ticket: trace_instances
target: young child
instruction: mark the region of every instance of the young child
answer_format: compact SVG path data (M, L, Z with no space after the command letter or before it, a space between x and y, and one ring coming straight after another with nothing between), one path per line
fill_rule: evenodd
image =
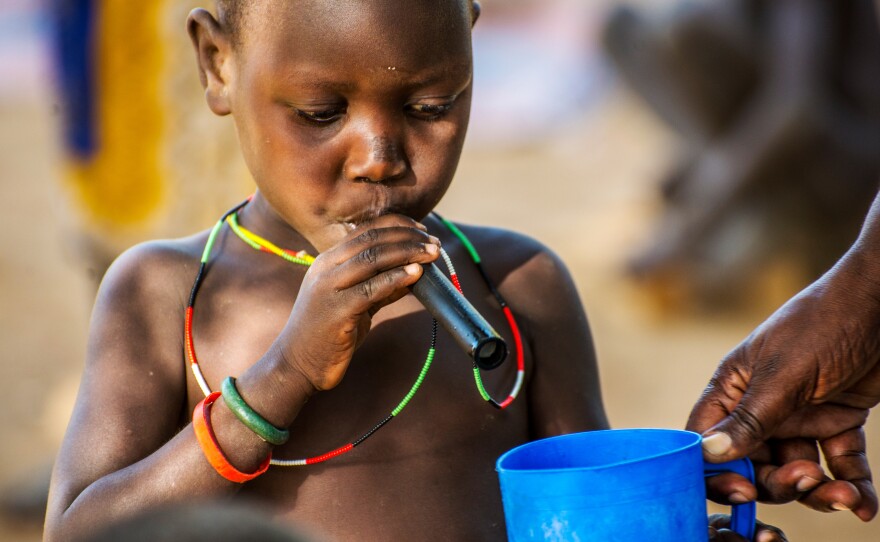
M470 30L480 11L470 0L375 0L368 2L312 0L220 1L217 19L205 10L192 11L188 22L209 107L216 114L233 116L244 156L259 191L215 230L184 239L146 243L124 253L106 274L94 310L87 362L76 407L54 472L45 530L46 540L73 539L150 507L234 495L271 505L283 518L337 540L503 540L504 522L494 462L502 452L534 438L607 427L587 320L567 270L552 253L529 238L494 229L450 226L432 213L455 173L468 122L472 76ZM443 246L469 299L504 337L514 352L505 365L484 375L478 390L470 360L443 329L435 332L431 317L409 293L426 263L438 261ZM519 343L492 288L507 301L523 338ZM517 387L517 357L524 359L525 379L516 401L503 400ZM483 392L494 396L505 408L492 408Z

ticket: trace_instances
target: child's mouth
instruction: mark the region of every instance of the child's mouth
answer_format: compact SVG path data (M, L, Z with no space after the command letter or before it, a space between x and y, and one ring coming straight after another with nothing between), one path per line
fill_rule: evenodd
M397 210L390 208L383 207L379 208L373 208L355 213L346 217L339 221L346 229L350 231L356 228L362 224L368 222L386 214L398 212Z

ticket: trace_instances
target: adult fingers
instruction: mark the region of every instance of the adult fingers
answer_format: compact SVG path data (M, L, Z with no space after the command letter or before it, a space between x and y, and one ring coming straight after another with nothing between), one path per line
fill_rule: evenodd
M799 409L783 422L774 432L773 437L783 439L801 437L819 440L823 440L842 433L847 430L863 426L867 419L869 412L868 408L856 408L844 405L832 403L824 403L816 405L809 405Z
M825 497L825 501L835 510L848 509L864 521L868 521L876 515L878 508L878 498L872 483L872 475L866 455L866 442L863 428L859 427L820 442L829 470L835 480L849 482L853 488L840 484L841 488L834 492L821 493L813 498ZM857 495L852 495L850 489L855 489Z
M815 489L804 495L800 500L801 503L812 509L823 512L829 512L851 510L857 507L861 499L858 488L853 484L847 481L827 479Z
M756 500L773 503L783 503L798 500L807 492L817 487L827 478L819 464L818 451L815 444L805 439L803 443L787 442L779 446L788 451L781 452L774 450L775 461L769 461L769 454L757 454L765 457L763 461L752 457L754 463L756 484L752 485L744 477L731 473L715 476L707 480L707 495L711 500L724 504L736 504Z
M797 379L782 373L780 360L774 357L764 358L753 363L747 360L747 348L751 341L760 339L750 338L723 360L702 396L692 411L687 428L704 433L703 446L704 457L711 462L720 462L734 460L745 456L772 435L777 426L790 416L797 405L795 400L798 395L792 387L798 384Z
M758 492L755 486L749 482L746 478L738 474L732 473L725 473L706 479L706 485L707 497L711 500L720 504L740 504L756 500L758 497Z
M822 483L825 477L821 467L818 463L806 460L799 460L779 466L773 465L756 465L756 479L758 487L758 501L779 504L799 500L805 493L814 489Z
M720 504L738 504L755 500L758 496L757 487L740 474L726 473L706 478L706 488L708 498ZM749 456L757 469L758 465L772 462L772 453L766 444L762 444Z
M815 441L808 439L769 440L768 449L772 452L770 461L761 462L755 461L755 472L759 495L758 500L763 502L782 503L798 500L803 494L816 488L826 477L820 463L819 452Z

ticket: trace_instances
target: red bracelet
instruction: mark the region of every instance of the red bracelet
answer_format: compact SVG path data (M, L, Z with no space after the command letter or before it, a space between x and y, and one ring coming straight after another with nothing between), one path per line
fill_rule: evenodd
M266 472L270 466L271 456L271 450L268 456L255 472L250 474L241 472L232 465L224 455L215 437L210 421L210 407L222 394L218 391L210 394L197 405L193 414L193 426L196 437L206 458L211 465L221 476L230 481L238 483L242 483L252 480Z

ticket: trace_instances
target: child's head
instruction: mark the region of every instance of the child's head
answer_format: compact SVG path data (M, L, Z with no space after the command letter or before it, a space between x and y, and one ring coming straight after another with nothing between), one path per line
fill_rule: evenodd
M396 212L421 219L437 204L453 178L467 128L471 95L472 67L470 31L479 9L471 0L298 0L218 0L218 20L204 10L193 11L187 24L198 53L200 72L210 108L219 115L233 114L245 160L260 191L280 217L321 250L335 243L351 224L385 212Z

